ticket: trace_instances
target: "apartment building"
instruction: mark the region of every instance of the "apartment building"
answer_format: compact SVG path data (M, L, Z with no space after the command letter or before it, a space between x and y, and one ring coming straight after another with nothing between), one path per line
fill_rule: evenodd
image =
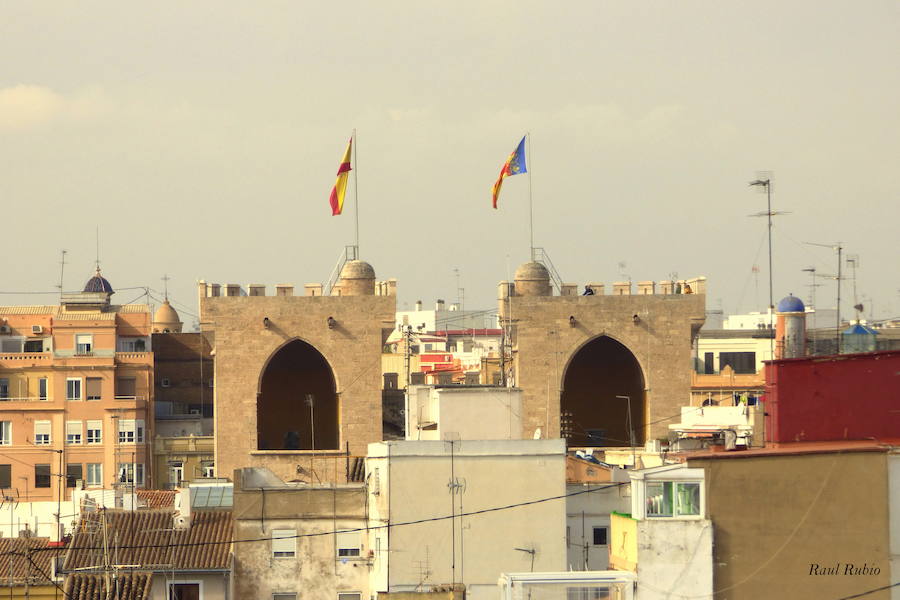
M152 438L153 392L153 357L151 346L151 315L148 306L141 304L112 305L114 290L98 269L81 292L62 294L60 305L0 306L0 485L4 494L21 502L64 501L76 486L101 488L114 486L151 487L149 443Z

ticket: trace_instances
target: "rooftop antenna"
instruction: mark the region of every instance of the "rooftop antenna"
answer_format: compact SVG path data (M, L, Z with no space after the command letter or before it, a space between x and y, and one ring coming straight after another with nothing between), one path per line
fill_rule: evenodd
M804 244L834 249L837 254L837 262L838 266L837 275L834 277L836 281L836 293L837 299L836 314L836 342L837 354L841 354L841 282L842 278L841 274L842 262L842 253L843 249L842 242L828 244L809 242L803 242Z
M864 307L858 300L857 293L856 277L857 273L857 269L859 266L859 254L851 254L846 257L846 262L848 266L852 268L853 296L854 309L856 312L856 319L857 325L860 321L860 317Z
M63 284L64 268L66 263L65 259L67 252L65 249L61 250L60 271L60 275L58 287L60 294L60 299L62 298L63 290Z
M767 198L767 210L750 216L767 216L768 254L769 296L769 329L774 330L774 309L773 282L772 227L772 216L786 214L782 212L773 212L771 204L771 181L772 175L770 171L757 172L757 179L749 182L749 186L754 187L764 188ZM770 358L774 358L774 336L770 340Z
M816 282L817 270L815 266L806 268L801 271L810 273L811 279L809 284L806 286L810 288L809 306L813 308L812 315L812 329L816 330L816 316L817 314L815 296L816 298L816 287L820 287L823 285ZM812 355L816 355L816 336L811 336L812 351Z

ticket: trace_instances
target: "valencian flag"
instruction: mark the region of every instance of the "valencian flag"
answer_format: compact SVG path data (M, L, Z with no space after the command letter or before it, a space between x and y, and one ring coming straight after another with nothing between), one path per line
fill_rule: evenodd
M351 169L351 158L352 138L351 138L338 170L336 182L330 196L330 203L333 216L341 214L349 176Z
M525 156L525 143L527 135L523 137L517 147L510 155L504 164L502 168L499 176L493 187L492 193L493 197L493 208L497 209L498 201L498 197L505 177L527 172Z

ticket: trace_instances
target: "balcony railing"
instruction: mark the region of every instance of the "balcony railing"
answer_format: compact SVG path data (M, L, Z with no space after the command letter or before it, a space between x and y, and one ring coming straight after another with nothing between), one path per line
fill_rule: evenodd
M52 356L52 353L24 352L11 353L5 352L0 354L0 361L11 361L32 362L49 361Z
M118 401L142 401L146 400L146 397L141 395L114 395L114 399Z
M0 402L49 402L51 399L47 397L0 397Z

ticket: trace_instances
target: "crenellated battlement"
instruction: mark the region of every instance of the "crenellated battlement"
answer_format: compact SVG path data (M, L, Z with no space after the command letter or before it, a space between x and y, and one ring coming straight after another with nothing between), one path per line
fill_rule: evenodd
M239 297L316 297L326 295L323 283L305 283L300 294L295 293L297 290L293 284L276 284L271 290L271 294L267 293L267 285L254 283L243 285L234 283L222 284L199 280L198 285L199 298ZM345 295L359 295L396 296L397 288L397 281L394 277L384 281L373 281L372 293L365 293L369 290L364 290L360 293L346 293L347 289L339 283L333 287L329 296L334 297Z
M542 281L518 276L515 282L503 281L499 284L499 299L522 296L579 296L583 295L592 296L622 296L643 295L661 296L699 294L706 294L706 277L701 276L688 279L672 280L627 282L613 282L609 288L608 294L606 284L598 282L590 282L581 287L575 283L562 283L559 294L554 294L548 280ZM593 294L584 294L587 289L591 290Z

